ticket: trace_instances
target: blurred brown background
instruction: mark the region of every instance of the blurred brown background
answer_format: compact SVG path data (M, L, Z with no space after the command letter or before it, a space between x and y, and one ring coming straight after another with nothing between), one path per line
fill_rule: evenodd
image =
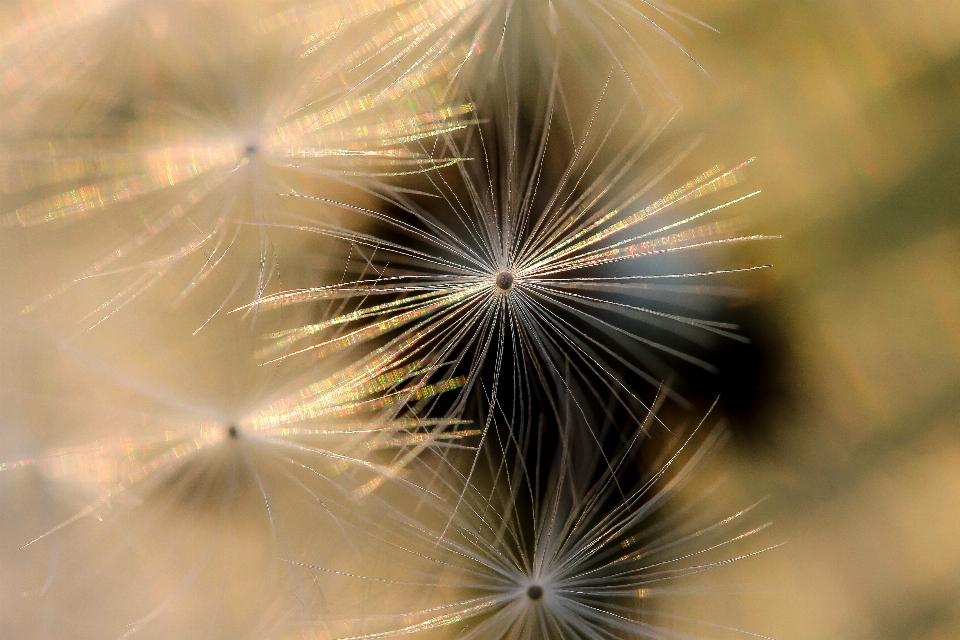
M697 616L780 639L960 639L960 3L953 0L907 2L834 0L782 2L715 1L674 3L719 30L717 35L695 27L685 42L711 78L691 74L679 89L685 126L707 131L706 154L731 161L757 155L750 180L763 189L760 225L784 235L773 250L773 278L757 308L773 331L756 333L758 358L750 385L754 404L733 422L736 436L724 460L745 500L770 495L763 508L787 546L733 569L743 586L738 595L697 602Z

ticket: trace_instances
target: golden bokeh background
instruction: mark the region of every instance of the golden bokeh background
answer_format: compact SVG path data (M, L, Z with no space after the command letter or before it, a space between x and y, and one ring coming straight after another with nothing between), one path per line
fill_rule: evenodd
M706 131L711 153L733 158L758 156L750 179L764 189L763 225L784 235L773 251L775 268L761 307L776 336L759 345L771 351L754 422L727 452L724 462L744 496L771 496L764 506L785 546L733 570L742 585L739 594L696 603L703 617L778 639L944 639L960 637L960 3L944 0L911 2L826 0L787 2L689 2L678 5L717 29L717 34L694 30L689 52L708 70L710 81L693 77L678 91L685 106L683 122Z

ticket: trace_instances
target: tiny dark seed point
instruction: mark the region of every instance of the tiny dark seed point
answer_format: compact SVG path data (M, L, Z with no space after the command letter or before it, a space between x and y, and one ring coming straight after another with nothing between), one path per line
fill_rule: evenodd
M245 148L244 155L247 156L255 155L259 150L257 145L250 143Z
M543 597L544 592L542 587L538 585L531 585L527 590L527 596L532 600L538 600Z
M512 287L514 280L513 274L504 270L496 275L495 282L497 288L504 292L508 291Z
M239 432L238 428L234 425L232 425L228 428L227 432L229 437L235 439L239 437Z

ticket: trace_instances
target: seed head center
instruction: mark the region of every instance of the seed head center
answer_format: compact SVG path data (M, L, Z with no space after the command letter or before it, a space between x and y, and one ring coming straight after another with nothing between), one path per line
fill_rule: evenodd
M235 439L239 437L239 428L235 425L230 425L227 431L228 438Z
M496 274L495 281L496 287L502 292L506 292L510 290L514 282L514 277L512 273L507 271L503 271Z
M526 594L529 599L535 601L541 599L544 594L543 588L538 585L532 585L528 587Z
M249 157L255 155L259 152L259 148L257 144L251 142L246 145L244 149L244 156Z

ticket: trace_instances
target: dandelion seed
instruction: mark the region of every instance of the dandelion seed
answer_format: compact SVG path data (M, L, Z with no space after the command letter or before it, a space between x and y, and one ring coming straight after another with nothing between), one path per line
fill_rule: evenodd
M633 489L624 491L626 472L634 466L635 445L644 439L641 432L597 474L600 457L582 448L564 446L547 469L514 467L503 449L487 456L490 488L470 487L451 525L441 531L428 524L429 517L406 517L406 531L384 533L384 541L394 546L395 566L413 565L403 577L353 576L356 581L377 580L407 590L417 585L419 601L435 603L409 612L386 613L365 618L360 632L349 621L333 619L316 623L331 637L355 640L416 635L447 628L459 638L689 638L696 631L723 629L743 636L764 637L683 616L657 605L696 590L690 580L701 574L763 553L779 545L735 551L768 527L741 523L751 517L753 506L730 515L716 516L709 504L716 499L716 485L691 503L683 504L680 498L723 440L722 431L701 434L699 426L675 448L668 448L665 461L640 478ZM452 507L448 502L431 505L441 514Z
M54 448L34 457L0 463L0 485L31 477L69 504L73 496L84 495L82 505L45 531L36 531L8 552L21 555L62 548L68 556L51 568L46 586L30 599L73 625L83 619L100 636L131 637L141 633L169 633L177 637L194 637L194 630L218 628L235 637L245 637L273 615L274 603L316 587L295 581L275 558L295 556L301 539L324 540L330 554L343 558L362 556L349 524L354 514L365 510L356 487L394 482L415 492L418 460L427 451L461 447L462 438L476 433L458 421L420 417L411 408L456 386L425 384L421 365L401 363L382 357L355 363L310 384L289 379L281 391L257 401L258 387L242 389L253 405L233 419L222 418L223 409L202 406L202 399L170 393L158 385L142 385L130 376L118 376L124 384L144 389L147 399L134 393L128 406L99 406L105 436L81 445ZM242 622L217 620L222 606L240 607ZM228 362L213 377L226 373L230 387L246 377ZM102 589L89 590L89 576L115 566L101 581ZM308 597L281 606L311 611ZM97 597L79 612L68 603L87 600L86 594ZM68 430L58 440L77 440ZM153 410L137 411L140 402ZM274 376L261 376L275 386ZM271 604L261 611L264 596Z
M383 449L413 447L419 450L477 433L467 430L447 434L428 431L432 427L446 427L459 421L392 417L410 399L423 400L456 387L458 382L441 386L418 383L403 385L423 375L421 365L371 371L355 366L309 385L282 399L267 404L241 421L240 426L207 420L185 425L165 424L157 436L120 436L81 446L58 449L34 458L0 463L0 471L37 466L48 476L81 479L102 485L104 496L82 510L79 514L27 544L33 543L90 514L109 502L111 498L210 450L231 441L245 440L245 446L274 446L279 454L308 454L342 469L353 468L378 475L396 476L403 464L384 465L371 462L356 452L373 452ZM331 448L300 442L326 438L332 444ZM292 425L318 421L325 423L315 427ZM411 433L428 428L424 438ZM364 421L343 421L367 414Z
M602 89L586 129L567 146L555 74L544 87L537 136L525 145L513 107L494 108L515 103L515 85L491 100L490 118L452 154L477 159L429 179L441 198L420 201L402 195L393 200L402 212L391 216L341 203L341 207L372 219L381 231L367 234L332 226L301 226L297 228L344 240L365 257L359 277L337 285L293 290L270 295L237 310L280 308L315 301L353 301L353 309L317 323L270 334L261 355L267 363L309 353L318 358L385 338L390 348L428 362L449 362L468 379L465 392L481 379L488 402L508 405L520 424L531 409L531 396L547 390L546 404L556 413L555 391L645 405L635 380L660 388L662 380L676 377L676 364L717 371L709 362L690 352L718 339L744 340L731 324L686 314L705 298L743 295L721 281L763 266L704 268L707 252L769 237L746 234L744 221L728 215L731 207L757 195L757 191L718 201L717 194L742 184L746 162L729 170L716 166L658 198L650 196L671 167L643 166L661 127L638 131L615 102L614 74ZM547 162L557 146L556 156L570 159L558 169Z
M285 220L279 193L307 189L342 197L366 197L362 191L391 191L395 176L429 170L459 161L450 157L438 162L412 144L461 129L471 122L469 103L446 106L435 100L435 88L425 85L387 94L359 93L334 78L319 86L323 98L305 106L301 99L304 85L314 86L301 66L286 59L282 40L254 41L241 31L238 37L247 47L230 46L238 28L228 22L221 35L219 59L195 64L163 98L148 101L135 121L120 126L112 122L51 135L7 132L0 157L0 189L4 195L4 211L0 212L0 230L71 223L102 214L124 232L114 248L23 311L28 312L67 292L99 280L110 280L114 293L81 319L88 327L102 322L179 268L188 278L175 300L178 305L204 282L220 281L221 296L208 310L212 317L235 296L254 300L278 282L280 239L265 225Z

